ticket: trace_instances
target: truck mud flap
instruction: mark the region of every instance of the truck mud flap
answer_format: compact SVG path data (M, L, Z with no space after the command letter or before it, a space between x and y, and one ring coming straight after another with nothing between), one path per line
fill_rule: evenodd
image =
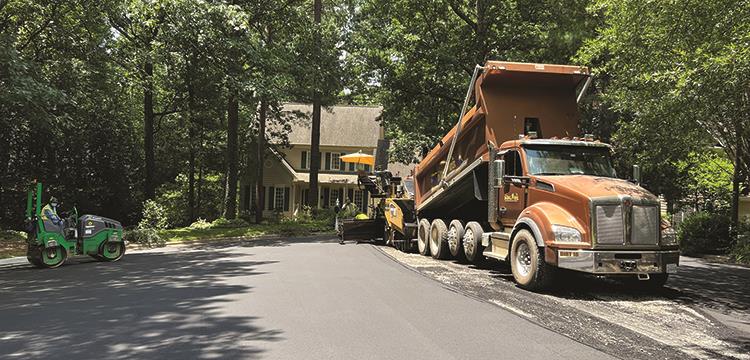
M363 220L349 219L347 220L343 220L342 225L342 235L341 233L342 240L368 240L383 239L384 223L383 219L371 219Z

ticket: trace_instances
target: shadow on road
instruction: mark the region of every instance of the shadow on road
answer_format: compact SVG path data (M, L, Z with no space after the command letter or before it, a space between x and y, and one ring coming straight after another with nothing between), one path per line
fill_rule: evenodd
M283 340L282 330L264 329L254 325L255 316L223 316L218 309L221 303L230 301L223 297L251 292L251 287L225 284L224 279L261 274L256 268L270 262L260 261L234 260L235 255L224 252L129 253L118 263L78 263L51 270L21 268L0 271L0 354L22 358L43 358L66 354L66 358L122 359L141 358L248 358L259 357L263 350L258 343Z

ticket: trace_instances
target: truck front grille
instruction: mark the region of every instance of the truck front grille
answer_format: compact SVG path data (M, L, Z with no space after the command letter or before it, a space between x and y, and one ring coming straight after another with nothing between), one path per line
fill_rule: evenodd
M600 205L596 207L596 239L599 244L605 244L609 245L620 244L624 244L624 229L623 222L622 205Z
M631 243L639 245L657 245L659 240L660 223L659 214L659 208L656 206L644 206L634 205L632 208L632 228Z

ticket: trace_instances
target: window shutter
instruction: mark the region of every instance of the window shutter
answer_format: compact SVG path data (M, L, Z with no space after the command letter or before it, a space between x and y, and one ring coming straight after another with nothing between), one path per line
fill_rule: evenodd
M268 206L268 210L274 210L275 198L275 189L272 185L271 187L269 187Z
M347 196L348 200L353 202L354 200L354 195L353 197L354 191L354 189L350 188L349 190L348 188Z
M330 170L331 168L331 154L330 152L326 152L325 155L325 170Z
M301 169L307 169L308 167L307 163L308 157L308 152L306 151L302 151L301 154Z
M284 207L285 211L290 211L290 189L289 187L285 187L284 190Z
M341 157L345 156L346 154L345 152L341 152L339 155L339 160L340 168L335 170L345 171L346 169L347 164L342 160L341 161Z
M323 188L323 208L328 208L329 201L330 195L330 189L328 188Z

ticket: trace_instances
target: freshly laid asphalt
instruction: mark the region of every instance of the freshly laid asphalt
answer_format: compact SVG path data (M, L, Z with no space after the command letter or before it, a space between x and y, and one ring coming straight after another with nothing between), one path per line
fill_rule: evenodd
M263 358L272 359L467 359L512 358L535 359L608 359L612 357L574 340L541 327L505 309L462 295L398 263L371 245L342 245L325 238L244 240L218 244L201 244L129 253L118 263L98 263L82 258L54 270L35 270L24 264L0 264L0 359L50 358L137 359Z

